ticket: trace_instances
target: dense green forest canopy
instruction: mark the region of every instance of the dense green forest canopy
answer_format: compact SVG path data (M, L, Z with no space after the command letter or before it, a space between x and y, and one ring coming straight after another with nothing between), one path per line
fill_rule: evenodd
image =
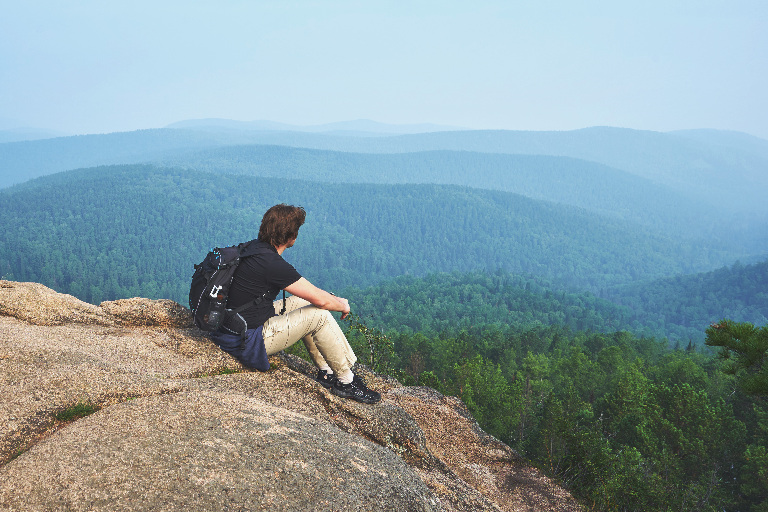
M677 340L702 342L704 329L719 311L731 313L736 320L758 322L765 313L765 296L760 287L765 278L765 265L740 267L723 295L723 269L709 277L672 278L647 285L651 279L720 266L741 256L719 245L707 247L693 242L660 237L637 225L590 215L583 210L532 200L513 194L453 186L329 184L269 179L140 166L112 166L60 173L0 191L0 276L10 279L39 282L93 303L124 297L170 298L185 304L192 264L200 261L210 247L229 245L255 237L263 211L277 200L306 206L309 216L298 243L285 255L314 283L337 291L356 288L363 303L376 294L388 297L385 288L363 293L363 288L400 276L424 276L438 272L481 272L506 276L511 284L491 284L483 274L474 274L476 290L469 295L486 309L471 312L489 322L516 323L526 320L598 331L624 330ZM397 294L399 302L413 304L413 310L438 307L439 296L428 299L423 295L442 288L448 297L459 288L433 277L430 285L420 282ZM440 329L440 325L419 325L417 314L406 320L401 311L401 321L415 330ZM458 311L444 311L445 318L469 320ZM750 291L748 305L742 301L741 290ZM702 283L697 289L682 285L688 281ZM386 283L390 290L403 282ZM757 283L748 288L740 287L739 283Z
M372 363L397 374L404 383L426 385L461 398L486 431L503 440L571 490L589 510L730 511L762 512L768 500L768 374L765 363L768 350L768 327L722 320L707 328L707 346L724 347L722 362L708 349L689 343L672 347L664 341L615 329L612 321L629 319L634 312L586 295L552 291L545 280L497 273L433 274L424 278L402 277L365 290L353 290L357 315L382 331L365 327L355 318L350 323L350 336L357 352L367 355L371 346L379 351ZM763 265L736 266L701 276L727 276L731 283L765 270Z
M163 169L146 166L115 166L65 172L0 192L0 223L3 235L0 247L0 274L14 279L39 281L92 302L137 294L183 300L191 263L200 261L208 249L254 238L263 210L278 201L304 205L310 213L299 242L288 257L320 284L330 287L364 286L404 274L420 275L440 271L503 270L514 273L546 276L566 285L595 291L629 282L714 268L743 256L717 244L711 246L663 237L631 223L594 216L580 209L532 200L515 194L451 186L425 185L399 185L323 184Z
M744 393L732 375L722 371L720 361L690 345L683 350L670 349L666 343L625 332L604 333L577 331L555 325L526 327L512 324L485 324L446 329L440 332L404 332L394 325L388 332L390 345L382 335L351 329L350 336L357 351L365 355L369 345L384 349L376 360L379 365L393 369L404 383L426 385L461 398L485 430L503 440L571 490L589 510L605 511L648 510L661 511L738 511L763 512L768 495L768 404L764 397ZM429 319L432 309L418 311L426 323L441 324L442 309L437 307L435 322ZM761 334L765 346L765 328L756 332L749 323L734 330Z
M580 331L610 332L630 329L633 316L631 310L598 298L589 293L567 293L541 277L513 275L497 269L494 273L478 272L467 273L459 272L432 274L424 277L402 276L365 289L353 288L346 290L347 296L354 299L355 313L365 320L368 325L387 330L391 329L406 333L419 332L433 334L455 329L469 328L480 325L512 326L521 329L553 325ZM636 331L642 331L642 325L634 325Z
M439 333L445 330L492 324L523 329L539 326L560 326L575 331L605 332L630 331L637 335L673 340L672 346L703 342L708 326L726 317L759 325L768 324L768 261L754 265L737 265L702 274L666 279L625 289L623 295L611 289L612 300L607 300L586 292L568 292L542 277L513 275L499 270L491 274L482 272L432 274L423 278L402 276L365 289L354 288L345 292L353 300L355 311L373 326L405 332Z
M725 318L760 325L768 324L768 260L763 262L745 266L739 262L713 271L691 275L681 275L664 278L647 283L636 283L607 290L603 297L632 310L637 318L644 318L643 324L659 326L656 332L664 331L672 338L701 340L701 328Z

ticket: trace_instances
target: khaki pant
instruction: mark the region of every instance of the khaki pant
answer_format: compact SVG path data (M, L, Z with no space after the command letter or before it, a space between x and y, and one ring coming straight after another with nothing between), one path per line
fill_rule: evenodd
M302 338L312 359L317 367L329 366L337 376L350 369L357 359L351 347L336 321L329 311L315 307L307 301L296 296L291 296L286 299L286 312L280 316L283 305L282 299L274 302L275 311L278 315L266 321L263 328L263 337L267 354L271 355L288 348Z

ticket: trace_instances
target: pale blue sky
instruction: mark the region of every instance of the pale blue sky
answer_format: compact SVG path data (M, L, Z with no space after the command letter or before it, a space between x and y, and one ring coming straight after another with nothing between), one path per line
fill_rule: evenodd
M215 117L242 120L266 120L305 125L366 118L387 123L434 123L480 129L563 130L602 125L664 131L691 128L736 129L768 139L768 3L764 0L530 1L397 1L221 0L215 1L165 0L0 0L0 123L60 130L69 133L96 133L160 127L184 119Z

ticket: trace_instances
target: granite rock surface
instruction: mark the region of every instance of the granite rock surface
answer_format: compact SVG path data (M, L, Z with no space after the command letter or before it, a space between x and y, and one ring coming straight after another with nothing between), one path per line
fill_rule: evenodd
M423 387L405 387L393 379L358 368L371 387L382 392L382 402L372 406L338 398L312 380L313 367L297 356L273 355L269 372L249 372L192 326L188 310L174 302L136 298L90 305L37 284L0 281L0 510L19 511L53 510L168 511L194 510L473 511L580 511L572 497L500 442L480 429L460 400ZM60 414L84 405L91 414L71 421Z

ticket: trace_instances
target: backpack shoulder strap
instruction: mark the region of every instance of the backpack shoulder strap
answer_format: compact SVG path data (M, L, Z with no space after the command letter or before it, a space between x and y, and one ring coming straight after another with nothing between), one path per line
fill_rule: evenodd
M248 242L243 243L238 246L240 252L239 256L241 259L247 257L259 254L265 254L271 251L272 249L259 244L258 239L255 239Z
M261 296L257 298L242 305L237 308L229 311L234 314L238 314L248 308L259 304L265 299L266 293Z

